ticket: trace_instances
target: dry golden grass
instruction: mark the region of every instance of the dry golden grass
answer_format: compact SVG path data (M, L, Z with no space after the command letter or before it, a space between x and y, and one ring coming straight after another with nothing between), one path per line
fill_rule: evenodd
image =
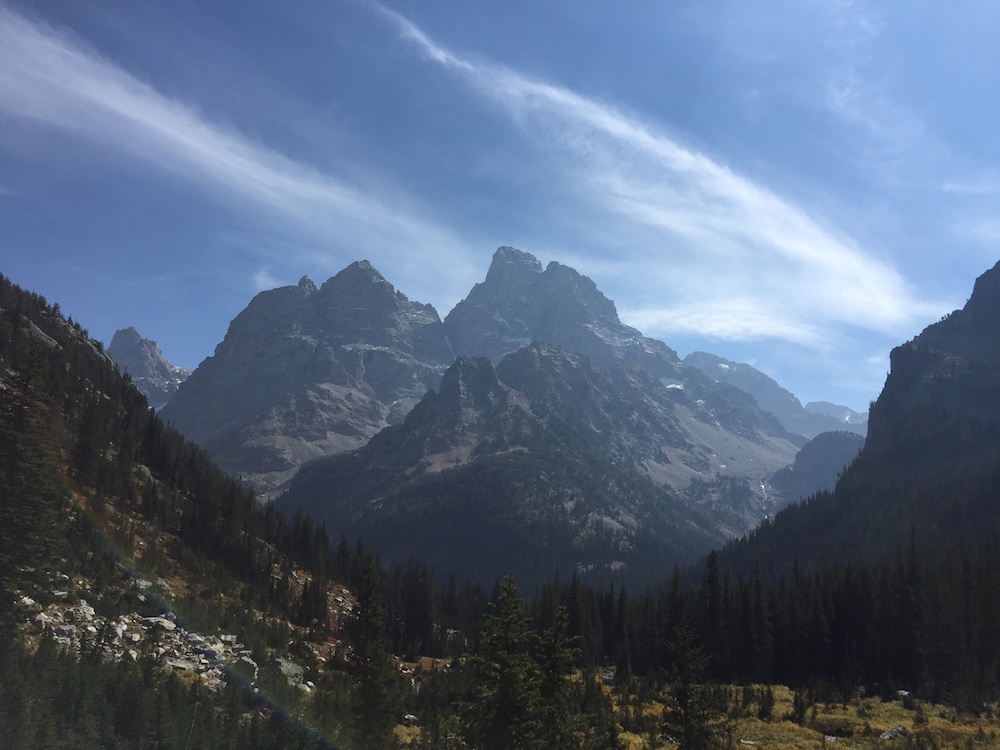
M854 698L846 703L816 704L808 708L802 725L792 722L794 692L783 686L772 686L775 702L771 721L762 721L756 718L756 704L751 704L746 711L748 715L730 719L725 723L730 746L734 748L758 748L762 750L791 750L821 748L860 750L891 748L934 748L956 750L1000 748L1000 707L994 705L986 715L978 717L960 713L946 706L915 702L908 708L899 700L884 702L876 698ZM649 750L649 739L625 731L620 737L628 750ZM907 732L905 737L888 740L881 739L882 732L901 725Z

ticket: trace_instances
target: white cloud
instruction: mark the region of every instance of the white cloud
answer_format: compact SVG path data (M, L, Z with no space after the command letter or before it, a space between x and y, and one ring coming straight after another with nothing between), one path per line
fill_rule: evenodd
M941 307L921 300L892 265L864 251L849 238L828 228L802 208L662 132L660 128L607 103L585 97L566 88L528 77L495 63L461 55L438 44L406 18L381 6L381 11L426 58L461 75L478 94L498 104L541 148L537 149L570 173L580 199L590 205L584 223L616 222L621 231L618 246L603 249L618 256L622 265L633 267L646 286L656 286L667 303L633 304L626 317L635 325L645 324L658 332L680 332L740 340L774 336L805 344L824 340L823 328L842 323L882 331L904 331Z
M440 248L442 252L417 268L401 264L417 278L422 274L431 279L454 267L468 250L449 230L421 217L404 195L386 196L391 190L381 185L379 195L304 164L205 118L197 109L170 98L65 35L0 7L0 113L22 118L86 138L113 152L146 162L202 190L212 198L232 205L301 239L311 246L339 247L352 255L365 254L375 263L416 243Z
M782 339L812 348L823 348L824 336L816 328L787 318L768 305L762 305L760 301L752 298L716 300L706 305L675 308L624 309L622 315L641 330L668 330L676 334L701 335L733 341L751 341L765 336Z
M252 280L253 288L257 291L262 291L276 288L280 283L277 279L272 276L270 267L264 267L255 272Z

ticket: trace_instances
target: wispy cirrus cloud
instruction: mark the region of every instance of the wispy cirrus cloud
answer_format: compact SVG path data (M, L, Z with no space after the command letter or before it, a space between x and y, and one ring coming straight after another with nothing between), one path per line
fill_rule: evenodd
M626 300L625 313L633 323L647 325L660 333L680 332L741 340L774 337L815 346L828 339L831 326L845 325L883 332L907 331L915 320L939 313L943 307L920 299L892 265L863 250L853 239L824 225L799 206L681 142L640 117L555 84L536 79L499 64L454 51L437 42L407 18L382 6L375 6L426 59L460 75L477 94L498 105L529 137L544 145L538 150L571 174L580 198L591 205L590 223L620 222L622 229L620 246L606 249L619 254L620 264L642 268L643 283L658 287L660 301Z
M460 240L445 227L423 217L401 191L387 196L324 172L243 135L238 130L210 120L195 107L165 95L65 33L0 7L0 112L85 138L120 156L144 162L204 192L210 198L267 221L270 228L304 239L303 258L314 256L316 246L347 248L347 263L363 253L374 257L417 241L442 248L451 259L439 258L452 272L466 251ZM427 267L411 267L414 277L435 275L434 258ZM273 280L260 277L257 285Z

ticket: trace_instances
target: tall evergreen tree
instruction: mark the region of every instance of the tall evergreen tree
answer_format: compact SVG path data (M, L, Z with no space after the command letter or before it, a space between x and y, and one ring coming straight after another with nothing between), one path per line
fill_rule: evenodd
M701 681L707 660L695 642L694 633L685 623L674 631L670 647L673 665L669 679L669 703L664 714L664 728L677 742L678 750L710 750L718 745L707 687Z
M468 659L474 679L473 693L461 708L462 730L469 744L482 750L528 750L542 747L539 740L539 692L537 668L528 650L532 637L528 629L528 617L511 573L500 586L497 600L493 602L482 629L479 654Z
M372 553L368 551L360 562L357 595L358 619L355 624L354 645L359 671L359 679L352 697L352 707L354 746L358 750L390 750L398 745L394 732L396 708L393 704L391 689L393 674L385 643L385 624L381 575Z
M578 746L576 732L581 722L574 710L570 684L567 677L573 670L581 652L574 645L575 639L568 638L568 615L566 607L562 606L558 611L553 625L542 634L536 653L539 672L539 738L545 750L568 750Z

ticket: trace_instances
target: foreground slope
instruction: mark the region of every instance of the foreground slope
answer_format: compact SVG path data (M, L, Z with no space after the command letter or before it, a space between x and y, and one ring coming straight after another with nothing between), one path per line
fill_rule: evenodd
M135 386L79 324L66 320L56 306L0 277L0 747L157 747L181 750L235 750L250 747L298 749L360 747L375 729L351 713L351 702L373 661L371 648L361 660L357 622L371 621L380 634L384 626L378 582L368 591L360 583L365 576L382 578L371 557L352 548L333 552L327 535L304 519L289 523L212 464L203 451L164 425ZM398 606L395 620L406 631L415 628L406 606ZM380 724L391 728L402 717L387 703ZM396 686L384 648L380 658L387 680ZM334 580L357 582L357 598Z

